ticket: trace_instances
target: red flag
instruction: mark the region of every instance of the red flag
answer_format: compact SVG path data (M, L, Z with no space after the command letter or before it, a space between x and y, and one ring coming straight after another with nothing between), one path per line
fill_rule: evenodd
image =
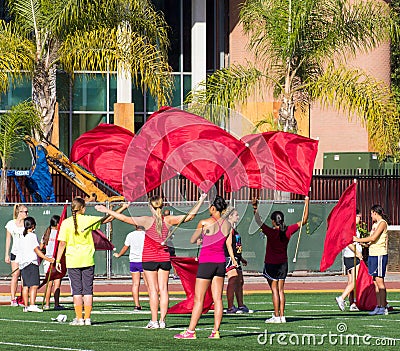
M186 299L173 306L168 309L168 314L184 314L191 313L193 309L194 303L195 288L196 278L198 266L198 262L195 258L187 257L171 257L171 261L179 276L181 280L181 282L186 294ZM203 307L203 313L207 313L211 308L213 302L211 290L211 285L207 291L205 297Z
M357 184L353 183L346 189L340 198L338 203L332 210L327 219L327 231L324 244L324 249L320 264L320 271L324 271L330 267L334 262L336 257L345 247L353 242L353 238L356 234L356 190Z
M61 265L61 272L56 271L55 263L50 265L41 284L40 283L39 289L43 286L47 284L48 281L51 281L57 279L62 279L66 274L67 270L66 266L65 253L65 249L64 252L62 256L60 261ZM61 225L61 224L66 217L67 213L67 209L68 205L66 203L63 208L62 214L61 214L59 223L57 228L57 232L55 240L55 244L53 253L53 257L56 258L58 247L59 241L57 240L58 238L59 232Z
M96 177L112 187L122 194L122 173L124 158L130 144L134 136L132 132L124 128L115 125L107 124L101 124L93 129L81 135L72 146L70 160L78 164L93 173Z
M227 171L234 161L246 148L245 144L219 127L199 116L178 109L166 107L152 115L132 141L125 158L123 173L124 196L131 202L171 178L178 173L184 176L200 187L206 193L220 177Z
M375 286L372 277L368 273L368 269L364 261L361 261L360 264L358 274L356 281L356 304L359 310L368 311L373 310L377 306L377 302L375 290Z
M263 188L272 189L306 195L308 194L313 172L314 164L318 148L318 141L295 134L283 132L268 132L260 134L248 135L241 139L248 147L246 151L242 153L232 166L232 167L225 175L224 182L226 192L236 191L244 186L259 189Z
M99 251L100 250L112 250L114 249L114 245L110 242L106 236L101 230L97 229L93 230L92 231L92 235L94 243L95 249L95 250Z

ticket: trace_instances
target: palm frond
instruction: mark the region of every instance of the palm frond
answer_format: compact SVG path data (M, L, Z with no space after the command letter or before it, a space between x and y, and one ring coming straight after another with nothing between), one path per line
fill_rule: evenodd
M361 122L366 125L373 145L379 152L381 156L388 155L394 155L398 153L399 141L399 116L394 98L388 87L384 83L376 81L377 80L361 71L353 69L349 69L343 66L336 67L331 64L325 71L323 75L313 82L309 82L307 89L308 93L313 99L321 102L323 106L333 106L339 111L345 112L350 119L352 114L356 114L361 118Z
M100 70L102 71L123 69L132 73L136 82L143 90L148 89L151 95L157 98L159 105L167 104L170 100L173 84L170 67L165 56L153 45L149 44L146 37L143 37L134 32L129 35L122 36L117 29L100 28L100 29L88 32L77 32L67 38L60 49L60 60L65 70L72 74L76 70Z

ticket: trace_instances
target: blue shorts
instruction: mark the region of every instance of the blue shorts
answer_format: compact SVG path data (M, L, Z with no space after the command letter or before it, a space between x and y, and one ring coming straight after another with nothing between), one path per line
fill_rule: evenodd
M143 272L143 269L142 262L130 262L130 273L134 273L139 272L139 273Z
M375 256L369 256L368 259L368 271L370 276L375 277L385 277L386 269L388 261L388 255L386 254L387 255Z

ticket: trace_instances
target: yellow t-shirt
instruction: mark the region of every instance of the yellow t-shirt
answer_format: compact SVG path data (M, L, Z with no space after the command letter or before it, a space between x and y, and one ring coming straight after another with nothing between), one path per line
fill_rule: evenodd
M387 224L385 220L382 219L372 225L371 236L378 227L381 222L385 222L386 224L386 228L381 234L376 241L372 242L371 243L369 249L369 255L372 256L377 256L386 255L387 253Z
M90 228L82 232L80 232L103 217L77 214L77 220L78 234L75 234L75 230L74 226L73 217L69 217L62 222L59 233L58 240L66 242L66 249L65 253L66 257L66 268L80 268L93 266L95 264L94 257L95 250L94 245L93 238L91 233L93 229L97 229L100 227L100 223L95 224Z

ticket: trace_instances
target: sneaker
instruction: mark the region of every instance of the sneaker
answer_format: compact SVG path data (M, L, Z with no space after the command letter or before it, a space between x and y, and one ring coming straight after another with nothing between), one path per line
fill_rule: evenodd
M235 313L248 313L250 312L249 308L245 305L241 306L239 306L237 312Z
M196 339L196 333L195 331L191 332L187 330L184 331L178 334L174 335L174 338L177 339Z
M36 305L29 305L31 306L27 307L27 311L30 312L43 312L43 310Z
M13 299L12 301L11 299L10 306L14 307L18 307L19 305L17 301L17 299Z
M213 330L211 334L207 337L210 339L219 339L221 338L220 335L219 331L215 331Z
M23 312L29 312L28 309L28 307L23 307Z
M349 311L354 312L359 311L359 310L356 304L354 303L350 306Z
M160 319L159 324L159 328L161 329L165 329L166 328L166 324L165 321L161 321Z
M345 305L344 301L341 297L337 297L335 298L337 303L340 310L343 311L345 310Z
M44 305L43 308L43 310L49 310L50 308L50 306L48 305Z
M87 326L93 325L91 323L91 319L90 318L86 318L84 321L84 325Z
M134 306L134 310L133 311L135 312L143 310L142 309L142 307L140 306Z
M231 306L233 307L227 309L226 312L228 314L236 314L238 310L235 306Z
M379 307L377 313L376 311L376 315L385 315L385 307Z
M388 303L385 307L388 311L389 312L395 311L394 310L393 306L389 305Z
M159 324L158 321L149 321L149 322L146 326L147 329L157 329L159 328Z
M173 275L173 280L180 280L180 277L176 275Z
M81 326L85 325L85 320L81 318L82 319L74 318L72 322L70 322L70 325L77 326Z
M61 305L58 305L54 307L54 310L65 310L66 308L65 307Z
M279 317L277 317L273 314L272 313L272 317L268 319L265 320L265 323L281 323L281 318Z
M283 317L280 317L281 321L281 323L286 323L286 319L285 316L281 316Z

